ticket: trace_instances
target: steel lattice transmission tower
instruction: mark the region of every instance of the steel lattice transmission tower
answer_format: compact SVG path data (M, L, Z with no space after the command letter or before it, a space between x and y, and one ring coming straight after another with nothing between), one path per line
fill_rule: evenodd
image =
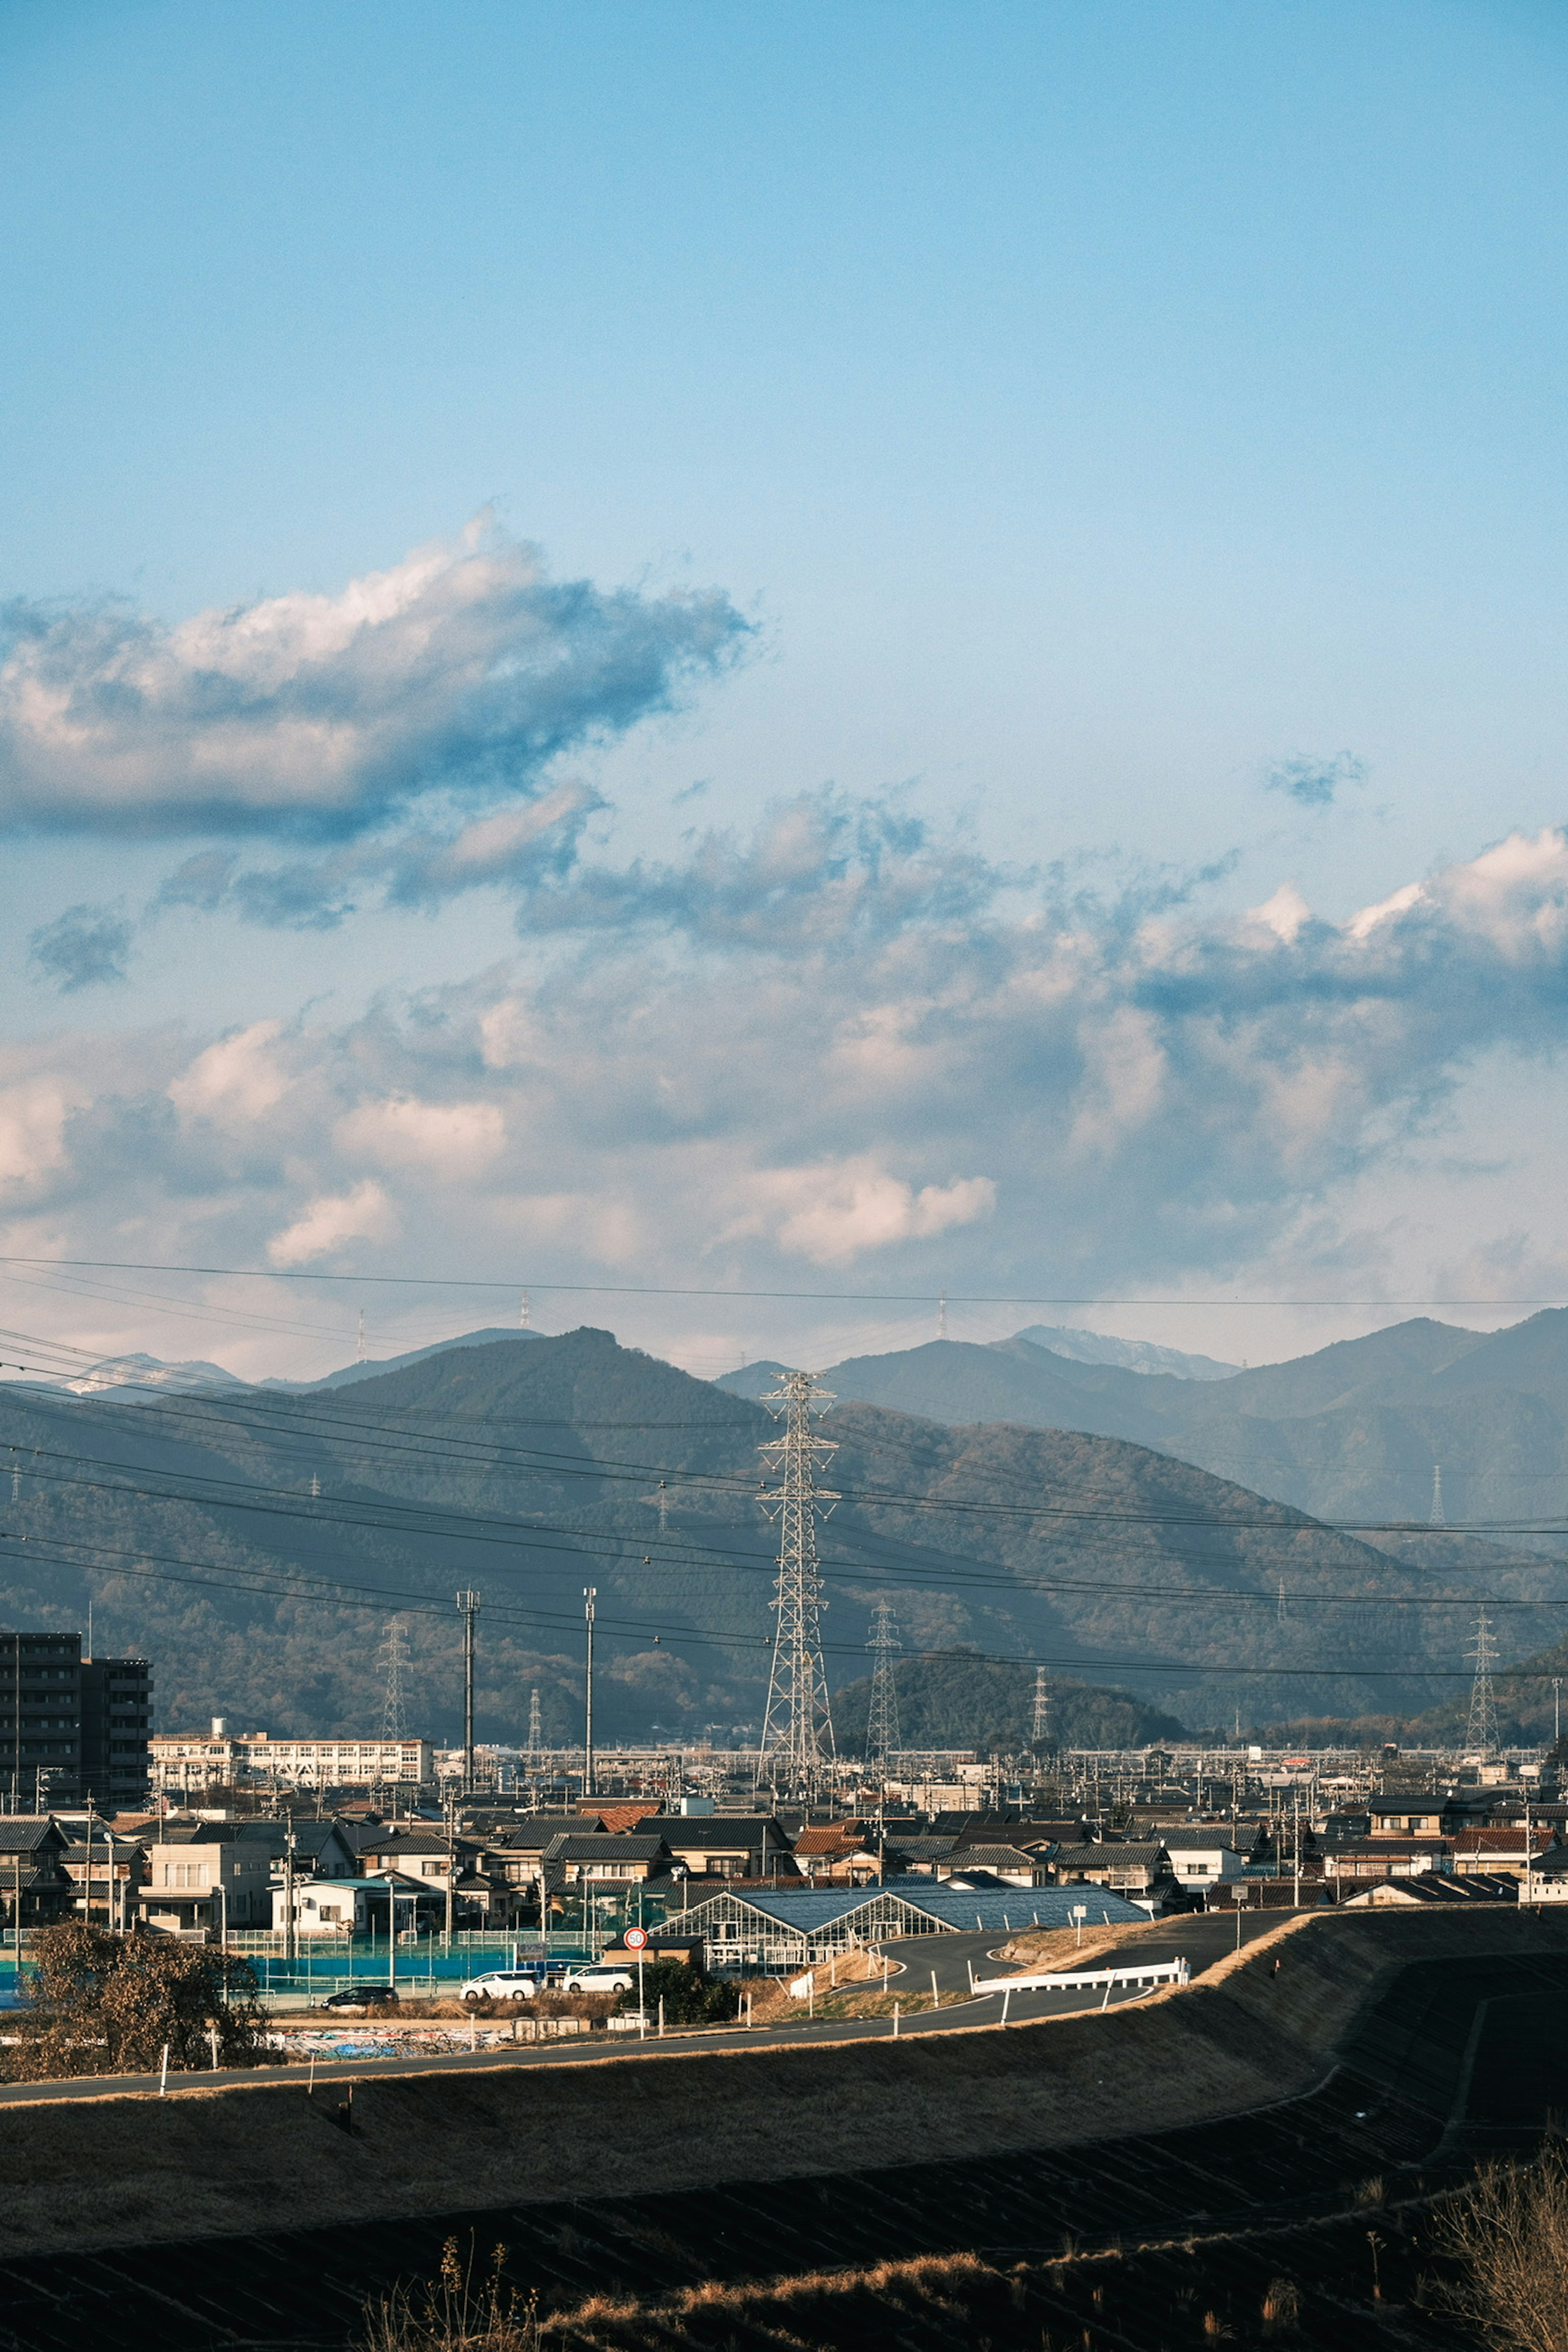
M1042 1665L1037 1665L1033 1702L1032 1730L1032 1746L1037 1754L1047 1745L1049 1726L1049 1695L1047 1679L1047 1669Z
M382 1727L383 1740L402 1739L407 1737L406 1701L405 1673L408 1656L405 1620L395 1616L385 1623L380 1654L384 1675L384 1691Z
M526 1754L531 1765L536 1765L541 1755L542 1744L541 1707L538 1688L531 1688Z
M901 1743L893 1660L903 1648L891 1604L882 1600L876 1604L868 1647L874 1660L869 1697L866 1748L867 1763L885 1773Z
M1468 1654L1476 1661L1466 1738L1467 1748L1487 1758L1495 1754L1499 1746L1498 1727L1492 1685L1492 1668L1496 1660L1496 1647L1487 1614L1483 1609L1478 1617L1474 1640Z
M1432 1492L1428 1523L1433 1528L1443 1528L1447 1525L1444 1505L1442 1488L1441 1464L1434 1465Z
M812 1414L833 1401L832 1393L816 1386L808 1372L783 1372L778 1388L762 1400L784 1423L784 1433L758 1448L778 1484L760 1489L758 1499L780 1527L779 1563L774 1599L775 1641L755 1778L779 1793L809 1795L836 1758L820 1636L821 1580L817 1553L816 1523L839 1497L816 1483L816 1466L838 1449L812 1432Z

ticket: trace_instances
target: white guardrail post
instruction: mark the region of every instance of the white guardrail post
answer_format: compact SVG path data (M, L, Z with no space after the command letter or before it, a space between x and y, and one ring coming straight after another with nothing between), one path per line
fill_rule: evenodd
M1169 1962L1080 1972L1044 1972L988 1979L972 1978L972 1990L974 1996L1037 1990L1059 1991L1080 1990L1110 1990L1118 1987L1153 1987L1165 1984L1185 1985L1190 1979L1190 1965L1184 1957Z

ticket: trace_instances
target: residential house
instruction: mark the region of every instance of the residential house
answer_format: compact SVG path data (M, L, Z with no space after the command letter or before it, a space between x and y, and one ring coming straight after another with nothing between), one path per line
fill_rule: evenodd
M387 1936L395 1911L397 1934L438 1932L444 1923L445 1900L420 1881L392 1870L376 1876L296 1881L293 1902L293 1932L300 1938L345 1937L354 1933ZM281 1933L289 1927L289 1895L283 1884L270 1887L271 1927Z
M1342 1897L1342 1907L1405 1907L1482 1901L1519 1901L1519 1883L1511 1877L1477 1873L1462 1877L1432 1872L1415 1875L1374 1881Z
M1251 1843L1238 1843L1247 1834L1224 1822L1168 1828L1159 1832L1159 1841L1168 1856L1171 1874L1180 1887L1190 1890L1241 1879Z
M1346 1840L1322 1847L1321 1856L1323 1876L1330 1885L1340 1890L1339 1899L1344 1900L1347 1886L1352 1893L1367 1881L1451 1872L1453 1860L1452 1845L1443 1839L1397 1839L1384 1834L1363 1841Z
M94 1818L89 1838L87 1820L83 1817L63 1822L69 1841L61 1857L73 1888L72 1910L90 1921L118 1928L128 1927L137 1915L137 1900L146 1872L146 1847L140 1838L116 1834L108 1823Z
M365 1877L395 1872L414 1879L445 1897L448 1878L460 1863L455 1844L441 1829L425 1826L393 1828L383 1825L367 1835L360 1834L358 1841L357 1868Z
M234 1823L164 1822L146 1848L145 1877L137 1895L142 1922L152 1927L188 1936L268 1927L271 1919L271 1860L264 1842L242 1838Z
M671 1855L690 1875L728 1880L774 1876L792 1851L792 1843L780 1822L773 1815L659 1815L658 1828Z
M991 1883L1024 1887L1053 1884L1052 1865L1047 1855L1060 1853L1060 1847L1051 1847L1037 1854L1007 1843L984 1843L956 1847L935 1869L937 1879L956 1883L982 1872ZM1095 1847L1096 1853L1118 1851L1110 1847Z
M1128 1896L1145 1895L1163 1891L1171 1882L1170 1865L1163 1845L1154 1841L1133 1843L1109 1841L1058 1847L1050 1868L1057 1887L1073 1884L1085 1884L1115 1891Z
M1407 1839L1440 1836L1444 1826L1444 1801L1435 1794L1422 1797L1391 1798L1378 1797L1370 1801L1371 1835L1373 1839L1390 1838Z
M1458 1829L1451 1837L1455 1873L1460 1875L1505 1874L1519 1880L1524 1877L1528 1867L1532 1874L1552 1853L1560 1852L1568 1862L1568 1852L1562 1848L1550 1829L1531 1825L1528 1844L1523 1819L1517 1825Z
M567 1832L553 1840L544 1857L545 1885L551 1892L593 1888L604 1891L647 1885L653 1880L668 1878L672 1858L669 1848L661 1836Z
M70 1838L66 1829L52 1816L0 1815L0 1916L9 1927L49 1925L70 1916L76 1891L64 1860Z

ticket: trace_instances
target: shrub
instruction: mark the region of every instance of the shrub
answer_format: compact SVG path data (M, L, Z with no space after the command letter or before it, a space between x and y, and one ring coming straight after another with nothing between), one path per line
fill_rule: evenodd
M18 2016L19 2041L4 2053L12 2079L35 2080L77 2075L156 2071L166 2044L172 2068L205 2069L213 2064L213 2036L220 2067L264 2063L270 2056L262 2040L267 2020L258 2002L256 1979L247 1961L218 1950L143 1932L121 1937L79 1921L43 1929L33 1939L26 2006Z

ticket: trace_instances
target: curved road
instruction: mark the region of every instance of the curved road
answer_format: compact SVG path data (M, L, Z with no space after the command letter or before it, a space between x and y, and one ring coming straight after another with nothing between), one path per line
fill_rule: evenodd
M969 1997L969 1969L994 1974L1003 1964L988 1959L1002 1939L994 1928L889 1940L884 1948L895 1965L889 1989L929 1994L933 1968L942 2007L900 2020L901 2036L994 2026L1002 2021L1003 1996ZM460 2053L317 2061L311 2079L318 2085L350 2084L387 2074L612 2063L637 2054L653 2055L658 2045L652 2034L646 2040L628 2036ZM1233 1916L1196 1915L1163 1923L1118 1947L1106 1958L1117 1967L1185 1957L1194 1979L1238 1946L1254 1940L1294 1915L1272 1910ZM887 2040L893 2031L890 2018L805 2021L803 2018L769 2027L683 2031L666 2038L664 2053L767 2047L797 2047L835 2041ZM157 2075L91 2076L0 2086L0 2105L125 2095L159 2097ZM222 2087L300 2085L301 2067L296 2064L170 2074L169 2092ZM1106 2000L1104 1991L1024 1992L1010 1997L1007 2021L1020 2023L1100 2008ZM1109 2006L1147 1996L1112 1990Z

